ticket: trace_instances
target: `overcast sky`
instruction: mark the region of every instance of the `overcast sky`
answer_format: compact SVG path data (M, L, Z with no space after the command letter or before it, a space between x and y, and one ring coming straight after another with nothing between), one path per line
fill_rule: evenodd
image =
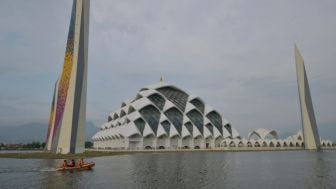
M297 44L304 58L320 133L322 137L336 139L336 61L336 1L294 0L270 1L210 0L169 0L163 1L91 0L89 52L87 119L93 121L98 125L103 123L107 118L108 113L119 107L122 101L134 97L140 88L158 82L161 75L168 82L202 98L206 103L217 109L243 136L253 129L262 128L276 129L279 133L294 132L301 128L301 122L294 59L294 42ZM19 125L24 123L48 121L54 83L61 73L72 4L72 0L1 0L0 5L0 127Z

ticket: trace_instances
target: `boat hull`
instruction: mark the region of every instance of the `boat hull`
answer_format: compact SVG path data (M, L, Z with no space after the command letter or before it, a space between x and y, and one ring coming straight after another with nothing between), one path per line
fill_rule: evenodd
M93 166L94 168L95 164L94 162L89 162L91 163L86 163L83 165L79 167L80 166L70 167L61 167L57 169L57 171L61 171L76 170L80 170L78 171L83 170L91 170Z

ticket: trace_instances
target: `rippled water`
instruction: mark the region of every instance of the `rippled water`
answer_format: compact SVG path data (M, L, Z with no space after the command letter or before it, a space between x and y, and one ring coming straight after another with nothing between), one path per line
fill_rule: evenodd
M62 163L62 160L33 160L1 159L0 170L0 188L118 188L122 189L129 188L297 188L336 188L336 152L307 152L302 151L298 152L189 152L167 153L139 154L94 158L86 160L96 162L96 167L91 171L57 172L53 168Z

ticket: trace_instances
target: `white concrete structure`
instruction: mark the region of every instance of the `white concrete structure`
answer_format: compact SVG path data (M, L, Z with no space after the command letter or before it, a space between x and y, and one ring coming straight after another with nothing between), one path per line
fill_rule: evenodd
M274 130L270 130L262 128L260 128L256 130L251 132L248 134L248 138L249 140L254 137L258 138L257 139L265 140L268 138L266 137L271 137L275 139L278 139L278 135L276 131Z
M182 90L172 85L162 82L141 89L134 99L123 102L119 109L111 113L108 117L108 122L102 125L101 130L93 136L94 148L123 149L171 149L192 148L199 149L219 147L223 139L230 138L240 138L239 133L231 126L227 120L223 119L219 112L206 104L198 97L188 94Z
M309 84L308 82L303 58L300 53L296 45L295 46L295 58L297 78L299 95L300 99L300 104L302 123L303 133L305 144L305 148L309 150L319 150L320 148L320 142L316 121L313 106L310 93Z
M51 110L47 139L47 149L55 153L82 153L84 150L85 129L86 115L86 102L87 80L88 43L89 25L89 0L74 0L68 36L63 68L61 76L56 85L53 103Z

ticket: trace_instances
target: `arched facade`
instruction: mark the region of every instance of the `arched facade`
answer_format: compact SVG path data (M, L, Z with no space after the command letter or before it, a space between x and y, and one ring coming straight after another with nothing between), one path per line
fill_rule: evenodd
M253 138L256 139L266 140L267 139L270 137L272 139L278 139L278 135L276 131L274 130L269 130L261 128L259 129L258 129L249 133L248 136L248 138L249 140Z
M112 149L180 149L184 148L193 149L210 149L220 147L220 142L226 138L240 138L239 133L231 125L227 120L222 117L218 111L209 106L200 98L189 94L182 90L172 85L161 82L154 85L142 88L133 100L128 100L121 103L121 107L108 115L107 122L102 125L100 131L92 137L95 148Z

